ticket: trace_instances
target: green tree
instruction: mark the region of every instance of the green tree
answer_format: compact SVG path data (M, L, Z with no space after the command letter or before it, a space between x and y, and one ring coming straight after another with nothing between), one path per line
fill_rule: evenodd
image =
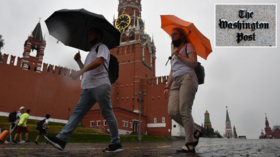
M4 44L4 39L2 39L2 35L0 35L0 53L2 48L3 48L5 43Z

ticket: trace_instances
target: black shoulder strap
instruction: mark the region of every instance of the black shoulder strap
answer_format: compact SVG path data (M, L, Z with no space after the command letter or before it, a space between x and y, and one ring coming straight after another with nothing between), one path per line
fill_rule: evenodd
M99 44L95 50L96 50L96 53L98 53L99 47L100 46Z
M185 52L188 59L189 57L187 51L187 49L188 43L185 48Z
M108 70L104 63L103 61L103 65L108 73L110 72ZM99 44L95 50L96 50L96 53L98 53L99 47L100 46Z

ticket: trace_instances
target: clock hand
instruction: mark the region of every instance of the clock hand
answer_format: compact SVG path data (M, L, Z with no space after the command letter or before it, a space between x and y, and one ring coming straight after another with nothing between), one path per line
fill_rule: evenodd
M120 23L116 25L118 26L123 23L126 23L127 25L128 22L123 21Z

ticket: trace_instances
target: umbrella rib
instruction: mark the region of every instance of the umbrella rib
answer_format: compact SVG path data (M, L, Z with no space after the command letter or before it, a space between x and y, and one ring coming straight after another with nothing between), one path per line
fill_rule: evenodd
M73 35L78 31L80 27L75 30L73 32L70 36L67 41L67 43L71 41L69 40L71 40ZM79 48L80 50L81 47L81 42ZM82 36L83 38L83 35ZM81 41L82 41L82 40L81 39Z

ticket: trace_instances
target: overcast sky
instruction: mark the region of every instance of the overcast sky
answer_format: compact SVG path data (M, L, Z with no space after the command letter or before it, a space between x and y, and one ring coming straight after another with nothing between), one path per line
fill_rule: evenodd
M232 126L235 125L237 130L237 135L244 135L248 138L258 138L265 125L265 113L267 113L270 126L280 125L279 105L280 101L280 73L279 75L280 59L279 48L218 48L214 47L214 4L219 3L274 3L279 4L279 0L197 0L193 1L181 0L142 0L142 18L145 22L145 31L152 36L154 33L154 39L157 51L156 54L156 76L164 76L169 74L170 66L164 66L170 52L170 38L161 28L160 15L175 15L182 19L194 23L197 28L211 41L213 51L208 57L207 61L197 58L205 68L206 72L205 84L199 86L193 108L193 116L196 123L200 124L204 122L204 112L208 109L213 128L223 134L225 131L226 107L229 106L229 114ZM72 69L79 69L73 58L78 49L76 49L65 46L61 43L57 44L57 40L49 35L47 28L44 22L54 11L62 9L76 9L83 8L90 11L104 15L109 21L113 21L113 16L118 16L118 0L50 0L46 1L30 0L1 0L0 11L0 33L5 41L5 45L2 51L4 53L22 57L23 50L23 45L28 36L34 29L40 18L42 18L41 24L43 35L46 35L46 40L47 44L43 62L46 63L63 66ZM83 51L82 56L83 61L87 53ZM35 56L35 50L31 55ZM279 29L279 24L277 19L277 25Z

